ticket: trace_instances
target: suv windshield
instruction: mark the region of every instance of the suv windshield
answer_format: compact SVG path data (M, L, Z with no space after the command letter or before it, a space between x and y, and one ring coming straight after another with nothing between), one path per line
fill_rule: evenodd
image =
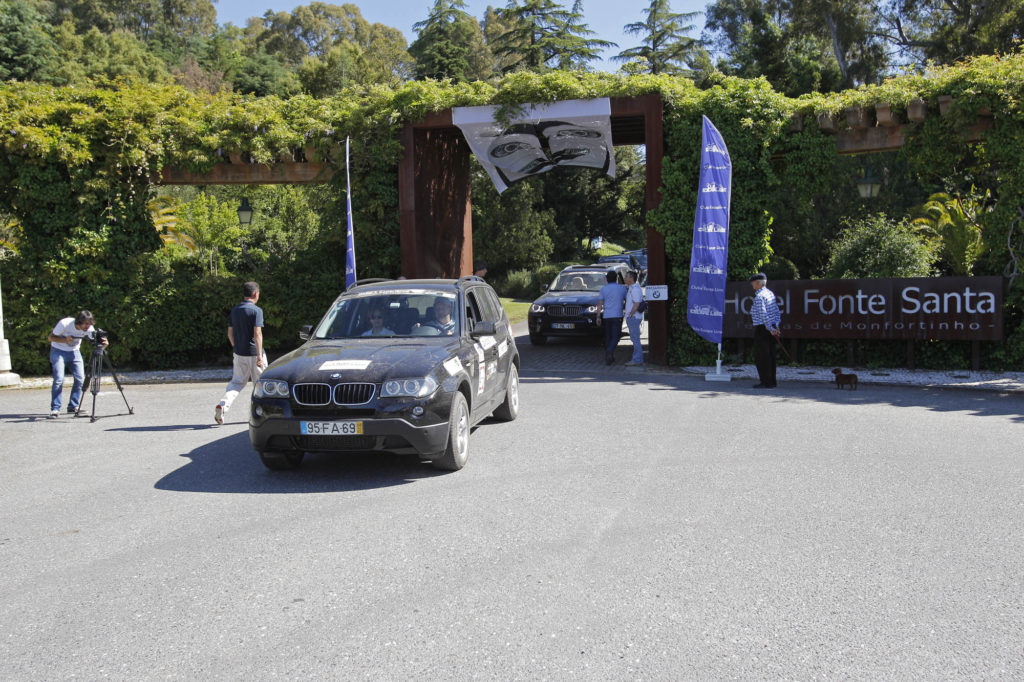
M606 272L584 271L569 271L560 273L549 290L554 291L599 291L607 283Z
M382 336L455 336L459 334L459 319L455 294L424 290L411 291L400 291L356 293L337 302L328 312L313 334L315 339L352 338Z

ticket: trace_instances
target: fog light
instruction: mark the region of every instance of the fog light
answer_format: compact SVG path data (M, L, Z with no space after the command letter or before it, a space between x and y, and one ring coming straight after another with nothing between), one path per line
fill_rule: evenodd
M262 417L264 413L263 410L262 406L257 405L254 410L255 414Z
M415 406L412 410L412 415L415 417L421 417L424 413L424 408L421 406Z

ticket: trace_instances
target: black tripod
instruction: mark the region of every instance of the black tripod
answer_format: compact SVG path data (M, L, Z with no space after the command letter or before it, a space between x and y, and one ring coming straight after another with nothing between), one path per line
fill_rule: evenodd
M96 397L100 391L100 381L102 374L104 358L114 381L124 400L130 414L134 414L133 408L129 405L117 376L115 368L110 358L105 353L105 348L100 344L94 344L93 352L83 385L83 393L91 388L92 398L92 410L90 422L96 422ZM79 417L82 409L81 401L74 416Z

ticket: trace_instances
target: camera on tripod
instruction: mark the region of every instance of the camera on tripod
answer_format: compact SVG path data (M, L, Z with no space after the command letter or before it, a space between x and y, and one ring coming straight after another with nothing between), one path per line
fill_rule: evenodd
M104 330L95 327L87 332L84 336L90 340L94 347L102 347L108 339L108 332Z
M134 410L128 402L109 354L105 353L105 348L108 343L108 331L93 327L82 336L91 342L93 350L89 365L83 384L83 391L89 391L91 384L92 402L91 422L96 422L96 397L100 391L100 380L104 365L109 369L112 377L125 402L129 414L134 414ZM76 415L80 414L84 403L80 403Z

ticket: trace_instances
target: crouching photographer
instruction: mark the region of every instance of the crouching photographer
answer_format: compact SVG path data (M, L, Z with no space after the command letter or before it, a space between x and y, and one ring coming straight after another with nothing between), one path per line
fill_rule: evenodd
M80 349L83 338L89 337L96 346L105 348L109 343L105 332L94 327L94 319L92 313L83 309L74 317L63 318L56 325L48 338L51 344L50 355L53 377L49 419L59 418L62 401L63 384L66 370L70 367L74 382L68 403L68 413L77 413L83 391L83 385L85 378L85 368Z

